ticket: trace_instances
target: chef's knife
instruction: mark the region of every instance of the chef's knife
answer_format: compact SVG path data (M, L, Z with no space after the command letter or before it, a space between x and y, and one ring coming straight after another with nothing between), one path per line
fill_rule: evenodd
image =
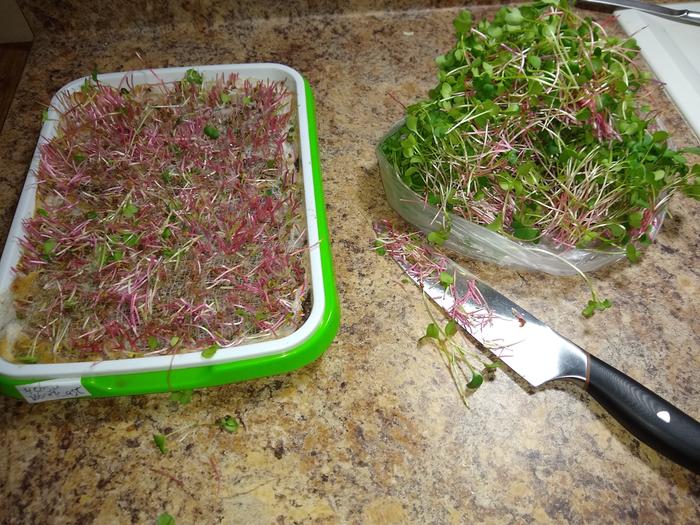
M436 255L435 264L453 277L453 283L446 287L439 277L416 271L404 258L394 257L410 278L438 305L478 342L534 387L553 380L566 380L574 382L587 391L612 415L635 436L679 464L696 473L700 473L700 423L628 376L587 352L554 331L532 315L492 288L481 282L447 257ZM475 295L470 286L476 286L484 301L472 299ZM469 318L479 318L478 322L470 322Z

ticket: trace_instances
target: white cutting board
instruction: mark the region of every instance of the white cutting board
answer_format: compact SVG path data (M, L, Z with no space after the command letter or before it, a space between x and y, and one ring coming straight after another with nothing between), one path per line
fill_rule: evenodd
M614 13L624 30L635 38L641 49L641 53L659 80L665 83L666 90L698 137L700 137L700 25L682 24L632 10L619 10ZM690 3L663 4L668 7L700 11L700 2L688 2Z

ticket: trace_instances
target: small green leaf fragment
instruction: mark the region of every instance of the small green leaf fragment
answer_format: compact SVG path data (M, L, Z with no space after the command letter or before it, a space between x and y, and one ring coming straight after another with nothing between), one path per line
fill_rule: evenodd
M443 286L447 287L454 283L454 276L451 274L447 272L444 271L440 273L439 278L440 282Z
M223 430L230 433L233 433L237 431L240 425L238 421L234 417L227 415L222 418L218 419L217 422L218 426Z
M408 115L406 118L406 126L409 130L413 132L417 132L417 118L413 115Z
M440 332L438 327L435 323L431 323L427 326L426 331L426 337L438 340L440 336Z
M121 214L126 218L129 219L133 217L137 213L139 209L135 204L130 201L123 207Z
M457 325L454 319L450 319L446 325L444 330L446 335L446 336L450 337L456 334L457 330Z
M632 228L640 228L641 226L643 216L642 212L637 211L629 214L628 219L629 223Z
M542 61L540 57L536 55L528 55L527 61L529 66L533 69L538 69L541 67Z
M382 256L386 255L387 252L384 244L381 240L377 239L374 242L374 249L376 253Z
M38 357L34 355L28 354L29 355L20 356L15 358L16 360L17 361L23 364L34 364L38 362Z
M689 197L693 198L700 201L700 182L696 182L693 184L689 184L683 187L683 193Z
M631 263L635 263L639 261L640 257L640 253L632 243L628 243L626 247L626 255L628 259Z
M166 445L166 438L164 435L160 434L153 434L153 439L155 444L162 454L166 454L169 451Z
M38 216L39 215L44 217L48 217L49 214L48 213L45 209L41 208L37 208L36 212Z
M433 231L428 234L427 238L429 242L433 244L438 246L442 246L445 242L449 236L449 232L445 230L439 230L437 231Z
M196 85L202 85L203 81L203 77L199 72L194 69L188 69L185 74L185 80L191 84Z
M440 92L442 96L444 99L449 98L452 93L452 88L449 83L444 82L441 86Z
M149 349L154 350L158 348L159 346L159 342L157 337L152 335L148 337L147 342Z
M57 245L57 241L56 240L51 238L51 239L46 240L42 245L42 249L43 255L47 256L47 257L51 255L54 251Z
M201 352L201 356L206 359L209 359L213 357L220 348L217 344L212 344Z
M175 519L173 516L166 512L164 512L158 516L156 523L156 525L176 525Z
M453 24L458 34L462 34L466 35L470 31L472 24L472 16L471 12L467 10L462 10L457 16L454 20Z
M73 157L74 161L79 164L86 160L86 158L87 158L85 154L78 152L73 155Z
M475 370L472 370L472 375L471 379L467 385L466 384L467 388L474 390L478 389L483 383L483 377L481 373Z
M170 340L169 341L170 346L173 347L177 346L177 345L180 341L180 337L178 336L172 336Z
M212 139L216 139L220 137L220 133L217 128L209 124L204 127L203 132L206 136Z

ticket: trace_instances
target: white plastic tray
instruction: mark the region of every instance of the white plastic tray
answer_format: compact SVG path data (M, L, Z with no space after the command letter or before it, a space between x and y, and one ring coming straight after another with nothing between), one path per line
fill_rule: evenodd
M193 68L202 74L205 80L237 72L241 79L284 81L289 89L295 93L300 145L300 158L307 224L313 306L307 319L301 327L290 335L275 340L222 348L210 359L201 358L201 352L193 352L172 356L160 356L102 361L53 364L14 364L0 358L0 375L16 379L45 377L56 379L155 371L213 365L283 353L297 347L311 335L321 323L325 304L311 159L311 151L304 78L295 70L281 64L259 63L258 64L200 65L172 68L132 71L99 75L99 82L119 87L127 77L134 84L147 84L161 81L170 82L181 80L188 69ZM36 181L35 176L40 160L40 146L55 136L60 94L79 91L87 76L68 83L52 99L47 121L43 125L0 262L0 300L7 300L14 275L12 269L20 259L19 239L24 235L23 220L32 216L35 206ZM0 308L0 328L4 324Z

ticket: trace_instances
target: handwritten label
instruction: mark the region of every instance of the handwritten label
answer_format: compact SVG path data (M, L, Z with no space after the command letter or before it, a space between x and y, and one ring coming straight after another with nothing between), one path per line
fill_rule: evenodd
M70 378L66 379L61 379L51 380L16 386L17 391L30 403L36 403L46 401L84 397L92 395L82 385L79 378Z

